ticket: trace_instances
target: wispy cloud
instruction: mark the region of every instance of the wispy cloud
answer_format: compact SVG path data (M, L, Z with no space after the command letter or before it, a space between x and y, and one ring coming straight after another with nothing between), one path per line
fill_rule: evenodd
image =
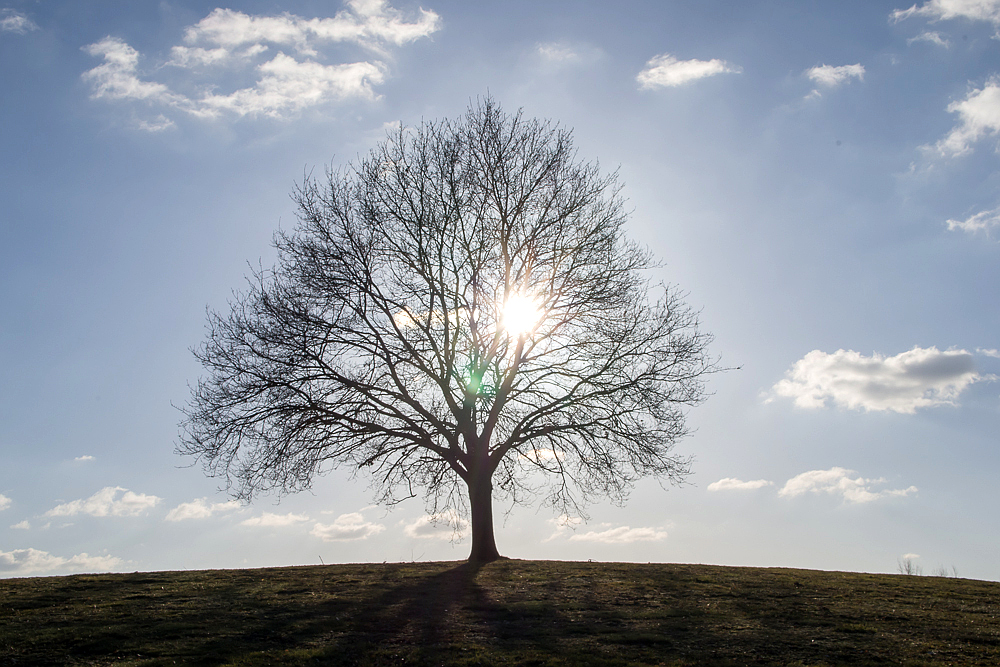
M120 559L112 556L91 556L86 553L81 553L68 558L55 556L45 551L29 548L27 549L16 549L8 552L0 551L0 573L7 575L27 575L47 573L58 571L67 573L112 571L122 566L125 562Z
M96 460L94 456L90 455L84 455L73 458L75 462L88 462Z
M6 8L0 10L0 32L9 32L23 35L31 31L40 29L32 20L25 15L13 9Z
M0 512L10 507L12 503L12 499L2 494L0 494Z
M706 486L708 491L735 491L754 490L773 485L772 481L762 479L749 481L742 481L736 478L723 478Z
M254 116L288 118L305 109L351 99L375 99L375 87L386 79L390 49L428 36L439 29L440 19L433 11L420 9L412 22L382 0L348 0L346 8L333 17L308 19L287 13L276 16L260 16L219 8L185 31L183 43L172 47L169 59L151 68L160 79L172 80L172 84L148 79L140 69L141 54L124 41L112 35L83 49L92 56L103 58L103 63L83 74L83 79L91 84L91 98L120 102L142 103L155 113L139 122L141 129L158 132L173 126L177 112L201 119ZM338 42L359 45L375 56L371 59L337 64L324 64L324 47ZM257 73L254 85L235 89L227 85L249 69Z
M462 539L469 527L469 523L455 512L449 511L431 515L426 515L409 522L404 523L404 533L410 538L452 540Z
M230 512L239 509L240 503L234 500L218 503L210 503L207 498L200 498L180 504L169 512L165 518L167 521L176 522L194 519L207 519L217 514Z
M992 378L981 376L975 369L972 354L964 350L939 351L936 347L914 349L889 357L874 353L869 357L850 350L839 350L831 354L815 349L798 361L772 389L774 395L793 399L796 406L803 408L825 407L829 402L842 407L870 411L890 411L911 414L918 409L953 404L965 388L976 382Z
M608 527L604 530L573 534L569 537L570 541L594 542L608 544L619 544L652 541L662 541L668 537L667 531L660 528L646 527L632 528L628 526ZM605 523L602 527L609 525Z
M919 42L925 42L946 48L950 48L951 44L949 40L936 31L926 31L914 37L906 40L908 45Z
M679 60L671 54L661 54L650 59L636 77L641 89L652 89L664 87L677 87L707 77L725 73L740 73L742 69L723 60L715 59L706 61L694 59L690 60Z
M256 527L283 527L309 521L309 516L291 513L283 514L265 512L259 516L249 518L241 522L240 525Z
M983 232L987 234L995 228L1000 227L1000 208L982 211L971 216L964 220L957 220L951 219L947 220L947 227L949 231L961 231L973 234L979 232Z
M603 51L589 44L580 44L561 41L559 42L548 42L535 44L535 54L544 66L551 70L594 63L603 57Z
M805 72L806 76L815 83L822 86L831 88L836 87L848 82L852 79L863 80L865 72L864 66L859 63L858 64L838 66L832 66L824 64L810 69Z
M105 487L88 498L75 500L67 503L61 504L46 512L44 516L73 516L84 514L96 517L115 516L137 516L147 511L160 502L161 498L153 495L141 494L130 491L122 487Z
M991 79L983 88L970 91L964 99L950 103L947 108L947 112L959 114L959 122L949 133L931 148L944 157L957 157L971 152L974 144L987 137L995 136L1000 129L1000 82L996 79Z
M30 523L27 519L17 523L10 526L11 529L25 530L29 530L31 527Z
M552 535L551 535L543 541L547 542L571 534L577 527L583 524L583 519L580 517L574 517L564 514L556 518L549 519L548 523L553 524L555 529Z
M995 24L1000 24L1000 0L929 0L921 5L915 4L908 9L893 11L890 15L891 22L897 22L914 17L923 17L933 21L960 19L989 22Z
M365 520L360 512L340 514L331 524L316 523L310 533L312 535L326 541L350 541L366 539L379 533L385 529L384 525Z
M918 492L917 487L911 486L905 489L896 489L874 490L875 486L887 483L884 478L872 479L853 477L855 471L839 467L834 467L827 470L815 470L802 473L788 480L778 492L779 496L793 498L808 493L825 494L841 496L844 501L852 503L865 503L886 498L907 496Z

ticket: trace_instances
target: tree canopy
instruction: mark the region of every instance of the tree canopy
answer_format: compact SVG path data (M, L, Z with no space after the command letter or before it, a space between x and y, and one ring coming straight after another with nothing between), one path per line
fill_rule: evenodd
M308 176L292 195L298 207L298 226L276 234L277 264L254 273L225 313L209 312L207 339L195 353L206 370L186 407L178 451L199 458L209 474L225 477L234 494L246 500L263 490L297 491L311 485L318 474L341 465L368 472L381 502L392 503L423 491L432 511L471 512L473 560L497 558L491 509L494 496L518 503L541 499L560 511L574 511L599 496L622 500L637 479L649 475L679 483L689 471L690 458L673 453L675 443L687 433L684 409L703 400L705 375L714 369L695 315L675 288L651 283L657 264L645 248L625 236L627 214L616 174L603 175L597 164L578 160L570 132L550 122L506 113L489 97L471 106L464 116L396 130L366 156L319 179Z

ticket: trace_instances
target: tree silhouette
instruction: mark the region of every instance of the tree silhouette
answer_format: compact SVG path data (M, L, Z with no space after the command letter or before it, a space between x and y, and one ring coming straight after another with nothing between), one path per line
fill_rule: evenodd
M577 160L570 132L545 121L507 114L489 97L470 107L465 116L398 130L363 159L320 180L309 177L293 193L300 221L294 231L276 233L277 265L253 274L226 314L209 312L207 340L194 352L206 370L185 407L178 452L198 457L209 474L224 477L233 494L246 500L263 489L290 492L309 487L316 475L337 466L369 470L380 502L393 503L423 491L431 511L471 514L472 562L500 558L494 538L492 503L494 494L516 503L539 497L559 511L577 511L597 496L622 500L638 478L649 474L677 484L689 471L689 458L672 454L674 443L687 433L683 409L703 399L705 375L715 369L705 350L710 337L698 331L696 317L673 287L650 285L651 254L623 235L627 218L616 175L602 175L597 165Z

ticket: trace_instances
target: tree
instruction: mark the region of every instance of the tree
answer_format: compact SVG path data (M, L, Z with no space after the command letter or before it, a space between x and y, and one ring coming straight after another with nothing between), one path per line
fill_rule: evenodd
M637 478L649 474L677 484L689 473L690 459L672 453L675 442L686 434L684 409L704 398L704 376L715 368L705 354L709 336L698 331L696 317L673 287L650 285L651 254L623 234L627 218L616 174L602 175L597 165L577 160L570 132L548 122L507 114L490 97L470 107L465 116L398 130L358 163L326 174L322 181L309 176L293 192L300 222L293 231L276 233L277 265L272 269L255 271L227 314L209 312L207 339L195 353L207 372L185 407L178 452L198 457L209 474L224 477L235 496L246 499L265 489L290 492L309 487L316 475L337 466L370 471L379 502L394 503L422 489L434 514L448 509L471 515L471 561L497 560L492 511L493 495L522 503L540 495L557 510L578 512L597 495L622 501Z

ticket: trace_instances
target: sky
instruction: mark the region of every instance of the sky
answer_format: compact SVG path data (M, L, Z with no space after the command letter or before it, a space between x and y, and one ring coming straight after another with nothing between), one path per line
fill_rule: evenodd
M1000 581L1000 450L1000 154L1000 0L696 2L466 2L458 0L239 1L224 5L195 1L0 0L0 576L464 559L470 544L460 520L429 516L419 497L390 509L373 505L368 479L338 469L316 478L310 491L235 503L220 480L175 453L181 411L203 370L191 353L205 337L206 309L224 310L253 267L273 264L272 235L296 224L290 193L305 176L363 157L397 125L458 116L485 94L510 110L572 128L580 158L619 172L631 213L626 232L664 262L657 279L678 286L714 340L709 350L729 369L708 379L709 400L687 413L692 432L674 452L694 456L693 473L682 487L642 480L624 505L595 502L584 517L562 516L538 505L495 507L500 553L522 559L675 562L893 573L906 559L924 571Z

